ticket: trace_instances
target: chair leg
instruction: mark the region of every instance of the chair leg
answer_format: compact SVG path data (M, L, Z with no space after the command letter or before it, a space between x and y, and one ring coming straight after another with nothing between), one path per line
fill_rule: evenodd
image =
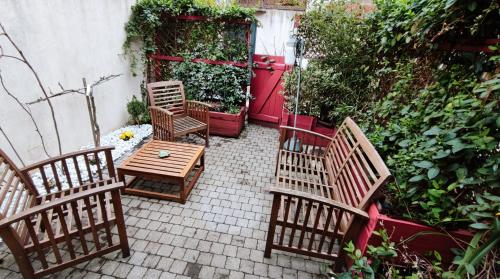
M208 149L209 145L209 130L207 130L209 129L205 130L205 145Z

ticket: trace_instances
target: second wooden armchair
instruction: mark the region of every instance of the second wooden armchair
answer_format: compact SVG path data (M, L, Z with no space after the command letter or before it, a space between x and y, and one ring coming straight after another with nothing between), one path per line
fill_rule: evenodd
M123 184L117 182L111 152L112 147L102 147L66 154L40 162L20 170L13 163L5 153L0 150L0 236L12 253L24 278L39 278L117 250L121 249L123 257L128 257L130 253L126 232L120 194ZM105 163L108 172L107 176L101 163ZM91 169L96 169L96 177ZM35 186L34 179L39 185ZM38 179L32 178L39 175Z
M205 145L209 147L209 111L210 105L195 101L186 100L183 85L181 81L159 81L161 82L148 83L147 88L151 107L150 107L153 130L153 135L154 139L169 141L175 141L175 138L193 133L198 135L205 139Z

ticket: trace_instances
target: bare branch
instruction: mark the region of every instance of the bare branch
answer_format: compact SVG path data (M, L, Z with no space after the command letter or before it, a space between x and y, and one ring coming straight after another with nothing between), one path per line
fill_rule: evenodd
M54 108L50 100L46 90L43 85L39 76L27 59L22 51L13 40L7 32L0 21L0 28L3 34L14 48L15 48L24 63L30 70L34 76L37 81L37 83L41 90L43 94L47 99L47 103L50 109L54 126L55 131L58 143L59 154L62 154L62 148L60 136L56 118Z
M52 98L57 97L68 94L78 94L85 95L85 88L71 89L64 89L63 85L59 82L58 83L58 84L62 91L55 93L50 92L50 96L43 98L36 99L36 100L25 103L27 105L31 105L42 102L47 101L47 100ZM121 74L113 74L109 75L100 77L97 81L93 82L90 86L91 90L92 89L117 77L121 76Z
M24 162L15 148L13 144L5 132L0 125L0 131L3 135L7 141L11 148L14 152L16 156L19 160L23 166L24 167L26 166Z
M15 96L9 91L4 82L4 80L1 71L0 72L0 84L8 96L15 100L16 103L24 110L31 120L35 128L36 133L39 135L44 152L47 156L47 157L51 157L48 153L44 139L42 134L41 133L37 123L34 118L30 110Z

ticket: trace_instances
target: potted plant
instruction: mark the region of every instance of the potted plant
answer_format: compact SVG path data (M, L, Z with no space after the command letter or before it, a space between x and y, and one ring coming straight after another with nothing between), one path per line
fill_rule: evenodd
M179 63L173 66L172 73L172 78L183 81L187 98L205 102L212 104L212 108L210 112L210 134L215 135L233 137L238 137L243 128L246 114L246 110L244 105L246 100L247 72L246 68L241 68L231 65L224 64L220 65L214 65L201 62L192 62L185 58L185 62Z

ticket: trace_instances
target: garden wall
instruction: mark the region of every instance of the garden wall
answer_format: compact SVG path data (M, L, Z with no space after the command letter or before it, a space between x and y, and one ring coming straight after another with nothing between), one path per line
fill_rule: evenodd
M271 55L276 56L283 56L284 54L285 44L288 39L294 23L294 18L296 14L300 14L304 12L298 11L288 10L267 9L257 11L257 18L260 24L257 28L255 54Z
M142 77L132 77L129 68L129 63L122 54L122 45L125 38L124 25L130 13L130 7L136 0L109 1L95 0L80 1L76 0L31 1L1 0L0 21L34 67L46 89L55 92L60 91L59 82L67 89L82 88L82 77L86 77L90 83L97 81L99 77L112 74L122 75L95 88L98 121L103 135L121 126L127 121L126 102L131 99L132 94L139 94L139 85ZM8 135L23 159L27 163L45 158L40 141L28 116L0 87L0 126ZM79 95L68 95L52 99L63 145L63 152L73 150L92 142L89 119L84 96ZM0 68L5 84L23 103L35 100L43 96L34 78L20 62L2 58L0 62ZM45 139L50 155L57 155L57 144L49 109L45 102L30 106L34 116L38 121L41 132ZM0 146L13 158L14 153L0 133ZM14 49L6 48L7 40L0 38L0 43L4 48L4 53L15 54Z

